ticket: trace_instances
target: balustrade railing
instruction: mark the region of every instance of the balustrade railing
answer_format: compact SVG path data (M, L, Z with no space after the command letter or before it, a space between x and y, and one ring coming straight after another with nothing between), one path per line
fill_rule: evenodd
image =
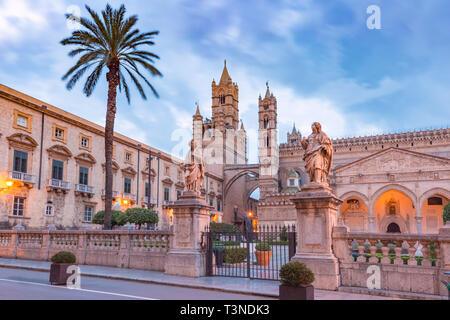
M57 188L66 190L70 190L70 182L56 179L49 179L49 186L55 188Z
M337 249L337 256L344 261L351 262L363 262L387 264L432 267L439 267L441 258L441 248L440 250L442 236L435 234L402 234L380 233L352 232L344 233L333 233L333 240L338 247L337 240L345 241L346 250L343 252Z
M76 185L75 191L86 193L94 194L94 188L95 187L86 185L80 184L76 184Z
M71 251L77 256L77 263L82 264L105 265L123 267L127 267L131 265L136 268L162 271L164 267L165 255L169 249L172 233L168 231L131 231L119 230L105 231L53 230L39 231L17 230L0 231L0 256L27 259L49 260L54 253L61 251Z
M35 182L35 178L34 175L33 175L26 173L15 171L10 171L10 177L12 180L16 180L30 183L34 183Z

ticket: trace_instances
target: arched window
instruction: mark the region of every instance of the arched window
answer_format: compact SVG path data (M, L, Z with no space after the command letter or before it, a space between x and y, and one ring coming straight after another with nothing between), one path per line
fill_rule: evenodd
M396 223L390 223L387 228L387 233L401 233L401 231L399 225Z
M428 205L442 205L443 203L442 198L438 197L431 197L429 198L428 199Z
M267 117L265 117L263 121L264 123L264 129L268 129L269 127L269 121Z

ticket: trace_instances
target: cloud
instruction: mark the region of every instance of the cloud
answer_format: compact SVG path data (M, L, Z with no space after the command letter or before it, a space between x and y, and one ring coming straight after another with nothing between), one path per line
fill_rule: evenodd
M34 1L24 0L16 0L12 1L4 1L0 5L0 45L8 43L17 43L30 34L35 34L49 27L49 22L50 14L58 12L57 13L63 14L65 8L62 0L38 0Z

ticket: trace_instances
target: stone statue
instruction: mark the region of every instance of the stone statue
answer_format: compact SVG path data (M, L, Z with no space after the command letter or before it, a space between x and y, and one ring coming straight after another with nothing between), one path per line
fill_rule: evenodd
M310 182L328 185L327 179L331 171L333 154L332 142L330 138L322 131L320 123L314 122L312 125L312 134L307 138L303 138L301 145L305 151L304 160L306 163L305 168L308 173L310 178Z
M189 166L190 171L185 180L187 190L190 191L200 192L203 184L205 172L204 171L204 164L203 159L200 155L200 160L195 159L194 154L194 139L191 142L191 163Z

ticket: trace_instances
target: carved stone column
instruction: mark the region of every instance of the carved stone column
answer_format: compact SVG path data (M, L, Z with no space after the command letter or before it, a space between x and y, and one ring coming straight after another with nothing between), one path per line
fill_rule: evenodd
M415 216L416 224L417 233L420 234L422 233L422 221L423 217L421 216Z
M375 217L371 216L368 217L369 223L369 232L374 232L374 227Z
M174 211L173 216L173 240L171 243L171 247L167 255L165 266L165 273L168 274L195 277L205 276L206 272L206 257L205 252L201 246L201 234L209 224L210 220L210 212L213 208L207 205L204 198L200 196L200 192L189 191L185 191L178 201L176 201L173 207Z
M297 211L297 220L298 250L292 260L304 263L314 272L315 278L313 285L318 289L337 290L339 283L339 268L338 261L333 252L332 247L332 228L337 225L337 214L338 208L342 201L335 196L330 188L321 184L311 183L304 186L300 192L293 198L291 199L295 204Z

